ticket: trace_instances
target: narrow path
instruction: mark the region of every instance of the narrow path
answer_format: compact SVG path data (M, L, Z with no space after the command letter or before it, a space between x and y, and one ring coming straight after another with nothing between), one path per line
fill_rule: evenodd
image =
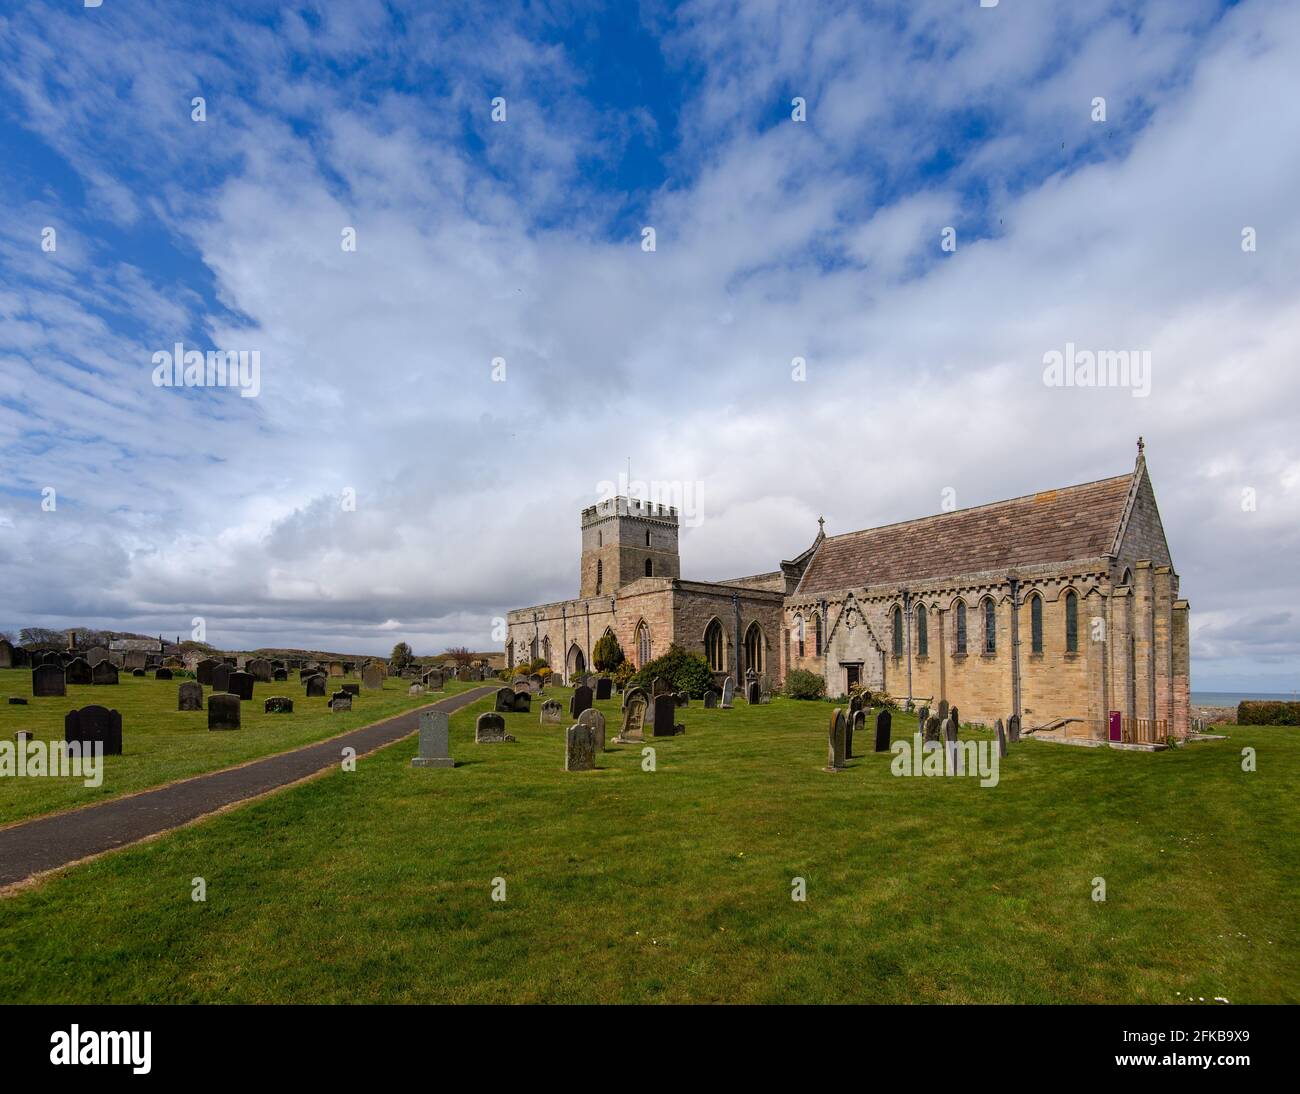
M44 874L159 835L213 813L285 787L340 764L341 749L353 747L359 756L395 742L417 731L421 711L432 709L452 713L494 692L495 687L479 687L314 744L87 807L35 819L0 830L0 892Z

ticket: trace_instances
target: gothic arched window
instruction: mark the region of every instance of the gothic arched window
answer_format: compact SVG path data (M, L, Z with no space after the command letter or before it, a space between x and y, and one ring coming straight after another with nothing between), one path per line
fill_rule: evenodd
M916 623L917 653L919 657L928 657L928 626L927 613L924 605L919 605L916 612Z
M596 583L596 593L598 594L602 592L603 578L603 560L597 560Z
M801 614L797 614L794 620L794 626L797 656L801 658L805 656L805 637L804 620Z
M1065 629L1066 649L1067 653L1078 653L1078 637L1077 616L1078 600L1077 596L1072 590L1066 593L1065 604Z
M986 598L983 604L984 628L984 642L983 649L986 654L992 654L996 652L996 611L994 602L992 598Z
M820 614L814 615L815 641L815 655L819 657L822 655L822 642L823 638L822 621Z
M757 622L753 622L746 632L745 643L746 667L751 668L761 674L764 670L763 656L764 652L764 643L762 631Z
M645 535L645 546L650 547L651 545L651 531L647 529Z
M966 609L965 603L959 600L956 604L954 610L955 620L954 624L955 634L955 654L964 656L967 652L967 632Z
M904 651L903 622L902 608L895 606L892 615L892 637L893 653L895 657L901 657Z
M704 638L705 654L710 669L718 672L725 670L724 638L722 626L715 617L707 626Z
M1041 597L1034 593L1030 599L1031 621L1031 653L1040 655L1043 651L1043 610Z
M638 625L637 634L638 667L644 667L651 659L651 638L648 626L643 621Z
M645 561L645 576L649 577L653 576L653 564L652 559L648 558Z

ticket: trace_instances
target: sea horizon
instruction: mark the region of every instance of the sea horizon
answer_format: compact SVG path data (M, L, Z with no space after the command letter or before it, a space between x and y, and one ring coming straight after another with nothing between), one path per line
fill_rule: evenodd
M1235 706L1243 700L1274 701L1300 701L1300 692L1277 693L1255 692L1241 690L1237 691L1194 691L1189 694L1192 706Z

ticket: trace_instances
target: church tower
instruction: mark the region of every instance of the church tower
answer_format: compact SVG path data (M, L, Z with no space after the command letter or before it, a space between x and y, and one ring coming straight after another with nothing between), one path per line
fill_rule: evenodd
M580 582L580 597L587 598L614 593L623 586L645 577L680 578L679 539L679 516L676 508L618 495L581 511L582 544Z

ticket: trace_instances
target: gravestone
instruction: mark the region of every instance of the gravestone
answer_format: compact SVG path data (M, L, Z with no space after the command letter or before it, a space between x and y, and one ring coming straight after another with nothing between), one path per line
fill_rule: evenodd
M0 639L0 668L9 668L16 667L14 663L14 651L15 647L6 639Z
M684 691L680 691L673 694L675 706L680 709L689 705L689 694Z
M862 698L860 694L855 694L850 697L848 712L850 717L862 709Z
M605 752L606 744L606 723L603 713L593 707L583 712L579 719L578 724L591 726L594 732L595 746L597 752Z
M213 686L213 672L219 663L214 659L208 657L197 662L195 666L195 670L197 682L203 685Z
M640 742L644 740L644 723L647 706L646 699L642 696L634 696L632 700L624 710L620 731L616 739L616 743L625 743Z
M941 699L935 712L934 713L937 718L941 721L948 716L949 705L946 699Z
M581 771L594 770L596 751L594 730L592 726L580 723L569 727L566 732L565 771Z
M526 689L514 693L513 698L513 711L517 713L529 713L531 710L532 693Z
M119 712L95 705L68 712L65 716L65 743L80 742L83 747L97 743L101 745L103 755L122 755L122 720Z
M11 696L8 700L9 705L28 705L28 701L26 697Z
M726 677L723 682L720 709L732 709L735 685L731 677Z
M828 762L825 770L829 772L837 772L845 767L846 722L843 710L837 707L833 712L830 721L828 736Z
M622 706L625 710L633 698L638 698L644 703L648 705L650 700L650 696L646 689L640 686L634 686L629 688L623 693L622 700Z
M929 706L923 705L919 708L918 715L918 727L923 727L930 714Z
M595 693L594 697L597 701L610 699L612 694L612 679L606 676L602 676L597 679L595 689Z
M208 730L238 730L241 726L241 709L239 696L215 692L208 697Z
M761 689L757 680L750 680L746 686L746 701L752 705L756 705L760 702L761 696Z
M333 693L330 698L329 704L331 713L351 712L353 705L353 694L345 690L341 690Z
M90 685L92 681L92 670L88 662L80 658L74 658L65 666L65 683L72 685Z
M1019 715L1012 715L1008 720L1007 727L1009 743L1019 743L1021 736L1021 719Z
M541 705L540 723L546 725L555 725L562 724L563 716L563 707L557 699L545 699Z
M652 682L651 689L651 699L656 698L661 694L667 693L671 691L671 686L665 678L661 677L655 677Z
M142 668L130 669L132 677L143 678L146 674L146 670Z
M875 730L875 752L889 752L891 747L891 728L892 718L890 713L887 709L883 709L876 715Z
M653 710L653 735L657 737L674 736L685 732L684 726L674 723L676 706L673 694L666 693L655 696Z
M944 740L954 742L958 740L959 736L959 724L952 719L951 712L949 718L944 720L942 727L942 735Z
M497 713L506 713L513 712L514 708L514 693L509 687L502 687L496 691L495 696L494 711Z
M413 683L408 688L407 692L408 696L419 696L425 694L425 689L423 685L419 683Z
M937 715L933 715L926 721L923 731L923 737L925 742L932 742L940 740L942 722Z
M380 666L372 662L364 668L361 676L362 686L367 690L382 690L384 681L384 675Z
M361 687L358 683L346 683L339 685L340 689L355 698L360 697Z
M574 690L569 705L569 715L576 720L584 711L591 708L593 699L593 692L591 688L585 685L581 685Z
M236 695L243 701L252 700L253 695L255 678L251 673L244 671L229 672L226 691Z
M1007 754L1007 739L1001 718L995 721L995 733L1000 757L1005 758Z
M272 682L273 667L268 659L262 658L254 658L247 661L244 671L252 675L255 681L262 682Z
M479 715L476 724L476 730L475 739L476 743L503 743L515 741L515 737L505 732L505 720L500 714L486 712Z
M185 681L178 686L178 711L201 711L203 707L203 687L195 681Z
M222 662L213 666L210 675L210 683L215 692L229 692L229 678L235 670L226 663Z
M106 659L92 667L91 678L93 685L117 685L119 681L119 669Z
M289 714L293 713L293 699L283 696L273 696L267 698L264 703L264 713L271 714Z
M946 760L945 770L955 771L958 735L958 730L950 715L949 718L944 719L941 725L940 734L943 743Z
M326 677L322 674L317 674L307 677L305 683L305 693L306 697L324 697L326 693Z
M955 727L960 727L960 719L958 709L954 704L950 709L948 717Z
M164 667L160 667L155 672L155 680L169 680L173 679L173 671Z
M866 712L860 707L848 717L846 724L845 749L845 758L850 759L854 757L853 744L855 736L865 732L866 718Z
M420 714L419 722L418 755L412 759L412 766L419 768L454 768L455 764L449 753L449 715L442 711L427 711Z
M435 669L424 674L423 679L424 686L429 690L441 690L445 686L444 682L445 678L442 671Z
M66 695L66 682L63 667L48 664L44 664L32 670L32 693L34 697L58 697Z
M708 690L704 693L703 700L703 704L706 709L716 709L718 702L718 693L712 690Z
M343 663L338 661L332 661L328 663L328 676L333 677L340 677L345 675Z
M124 654L124 668L129 671L142 670L146 668L148 661L146 650L127 650Z
M545 680L539 673L534 673L529 676L528 680L530 692L534 695L540 695L544 688Z
M528 680L527 676L522 674L516 676L511 680L510 687L516 693L522 690L529 690Z
M272 678L273 682L288 682L288 671L284 668L275 668L273 671Z

